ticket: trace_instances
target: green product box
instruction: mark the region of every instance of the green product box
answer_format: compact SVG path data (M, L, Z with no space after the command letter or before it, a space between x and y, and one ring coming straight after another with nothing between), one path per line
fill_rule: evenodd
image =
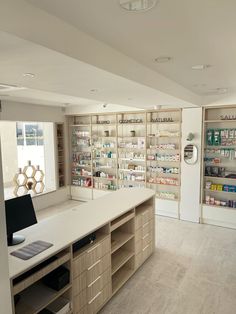
M207 145L213 145L213 140L214 130L212 129L208 129L207 132Z
M221 133L219 129L215 129L214 132L213 141L213 145L217 146L221 144L221 137L220 135Z

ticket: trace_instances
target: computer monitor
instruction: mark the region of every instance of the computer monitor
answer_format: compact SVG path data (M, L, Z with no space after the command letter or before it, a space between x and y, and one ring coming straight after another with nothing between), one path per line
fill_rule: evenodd
M37 221L31 197L29 194L23 196L14 198L5 201L6 220L7 232L7 236L8 246L17 245L25 240L24 236L20 235L14 235L14 233L30 226L37 223Z

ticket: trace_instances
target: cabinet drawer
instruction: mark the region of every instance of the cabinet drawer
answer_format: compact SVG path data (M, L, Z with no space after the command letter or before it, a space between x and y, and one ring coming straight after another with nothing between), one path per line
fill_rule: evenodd
M80 292L77 296L74 297L74 300L73 305L74 305L73 309L73 313L80 313L80 312L83 308L84 306L85 308L87 298L86 297L86 289L84 289L84 290Z
M153 231L152 229L142 237L141 236L141 240L136 241L135 244L135 253L137 254L141 252L143 248L144 249L153 239Z
M100 259L107 253L110 252L110 237L107 237L106 239L101 242L97 243L93 246L88 249L85 254L86 256L86 262L87 268L89 268L91 267Z
M92 282L88 285L87 286L87 299L90 300L94 298L99 292L100 291L104 289L105 285L107 285L110 280L111 282L111 273L110 269L107 269L104 273L100 275Z
M111 258L110 253L108 253L100 259L94 263L94 264L87 268L87 283L88 285L92 283L94 280L106 270L111 267Z
M152 208L151 206L147 208L142 212L136 215L135 220L135 227L136 231L138 229L147 222L152 219L154 215L153 210L153 206Z
M142 254L143 262L152 254L153 250L153 246L152 242L148 243L142 250Z
M81 254L80 256L73 260L73 279L77 278L79 276L85 271L86 267L86 256L85 254Z
M111 294L111 284L107 284L103 289L104 290L100 290L93 298L88 301L87 308L87 313L89 314L93 314L98 312L98 311L106 301L110 298Z
M107 253L110 252L110 237L108 237L102 241L98 242L91 246L83 253L73 260L73 277L74 279L80 275L86 270L93 266L97 262Z
M151 230L153 230L154 224L154 220L152 220L154 219L150 220L144 224L143 225L141 228L142 232L141 230L141 235L142 239L144 237L149 233L150 233Z
M137 268L152 254L153 250L153 243L152 241L150 242L145 246L141 248L141 252L140 250L137 254L136 252L135 261L135 268ZM141 246L142 245L138 246L141 247Z
M82 290L86 289L87 282L86 273L87 272L83 272L80 276L76 277L73 281L73 296L77 296Z
M149 221L142 226L142 227L135 231L135 241L139 241L143 239L148 234L153 230L154 224L154 220L151 220Z
M136 253L135 260L135 267L136 269L141 266L142 262L143 264L142 253L142 249L137 255Z

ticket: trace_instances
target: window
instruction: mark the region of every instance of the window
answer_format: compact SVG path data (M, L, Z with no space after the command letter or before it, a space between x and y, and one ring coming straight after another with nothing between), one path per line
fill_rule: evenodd
M18 122L0 121L0 131L2 151L3 172L5 200L15 196L14 191L14 183L13 179L15 174L19 172L19 167L22 171L26 165L27 167L29 160L33 166L37 167L44 172L43 182L44 186L43 192L51 191L56 189L55 161L54 136L54 127L53 123L37 122ZM23 189L18 191L18 195L26 193ZM34 195L34 190L30 192ZM38 188L37 192L39 192Z

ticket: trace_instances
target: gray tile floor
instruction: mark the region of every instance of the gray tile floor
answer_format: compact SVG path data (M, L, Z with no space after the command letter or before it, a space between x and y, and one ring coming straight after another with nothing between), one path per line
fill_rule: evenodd
M236 314L236 230L204 225L195 224L157 216L156 250L153 255L121 289L100 312L100 314L181 314Z

